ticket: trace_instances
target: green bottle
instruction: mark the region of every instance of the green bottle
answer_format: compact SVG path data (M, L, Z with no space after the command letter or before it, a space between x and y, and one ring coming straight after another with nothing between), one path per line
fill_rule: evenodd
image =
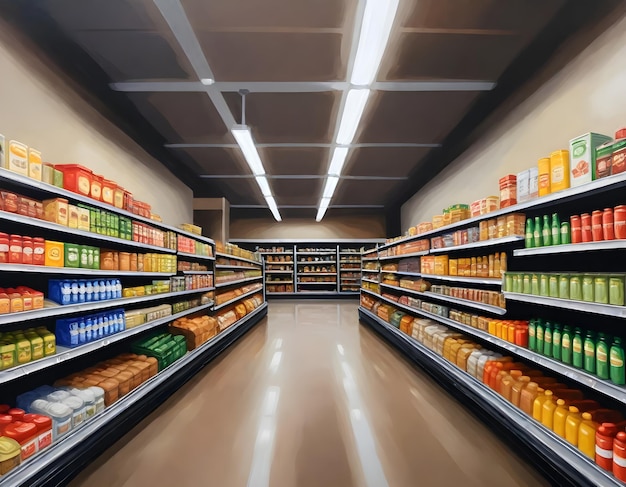
M529 333L529 343L528 348L532 351L536 351L536 320L532 318L529 322L528 335Z
M533 248L534 244L533 222L532 218L528 218L526 222L525 239L525 247L528 248Z
M566 364L572 364L572 336L570 327L566 324L563 328L561 339L561 361Z
M533 247L536 248L542 247L542 234L540 217L535 217L535 219L533 231Z
M583 345L584 355L584 370L592 374L596 374L596 359L595 355L596 347L596 343L594 338L594 334L590 329L586 334Z
M609 358L610 366L610 378L612 382L618 385L626 385L625 355L623 346L619 337L615 337L609 352L610 360Z
M536 323L536 352L542 354L543 354L544 344L544 325L542 321L543 320L538 319Z
M560 243L563 244L570 244L571 242L570 222L562 222L561 225L560 234L561 232L560 239Z
M576 327L574 331L574 336L572 342L572 363L576 368L583 369L583 341L580 328Z
M552 357L552 350L553 346L552 339L553 338L552 333L552 325L550 322L546 322L544 328L544 342L543 355L548 357Z
M544 215L543 218L542 236L542 240L543 246L548 246L552 245L552 231L550 221L548 215Z
M558 324L554 324L552 334L552 357L556 360L561 360L562 354L562 339L561 326Z
M596 373L600 379L609 379L610 375L609 370L609 346L606 337L603 333L598 333L598 339L596 343L595 358L596 356Z
M560 221L559 217L557 213L553 213L552 218L551 233L552 245L558 245L561 243L560 238Z

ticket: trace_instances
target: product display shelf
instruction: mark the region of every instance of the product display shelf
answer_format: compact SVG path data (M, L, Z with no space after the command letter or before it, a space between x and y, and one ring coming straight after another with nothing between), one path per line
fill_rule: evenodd
M342 264L360 264L361 262L360 258L359 260L349 261L351 260L340 260L339 263Z
M381 270L380 273L385 274L392 274L404 276L419 277L423 275L419 272L411 272L395 271L391 271Z
M187 270L178 271L178 272L184 275L213 275L213 271L212 270L200 271Z
M140 277L170 277L176 275L175 273L148 272L130 271L107 270L61 267L41 266L18 264L0 264L0 272L21 272L65 275L78 275L86 277L91 276Z
M179 257L183 257L188 258L200 260L213 261L215 260L215 257L196 254L178 251L177 254Z
M215 284L215 288L222 288L240 284L253 281L262 280L264 276L257 276L253 277L245 278L237 280L221 283L217 283Z
M213 311L217 311L226 307L255 294L262 293L264 289L260 288L248 292L234 298L218 305L213 306Z
M208 303L165 317L125 330L74 348L69 348L58 346L56 354L8 369L0 371L0 383L4 383L27 376L36 372L65 362L74 358L88 354L105 347L153 328L166 324L175 320L210 308L214 305L212 301Z
M337 272L298 272L297 275L300 276L336 276Z
M306 256L311 256L332 255L336 255L337 252L334 250L322 250L313 252L309 251L300 251L296 250L297 255Z
M390 256L379 256L377 260L381 261L398 260L406 258L424 256L429 254L429 250L425 250L425 251L414 252L405 254L398 254Z
M286 284L293 284L293 281L289 280L291 281L266 281L266 284L269 285Z
M337 281L324 281L310 282L306 282L298 281L297 284L302 285L336 285L337 283Z
M263 262L249 259L242 257L232 255L221 252L216 252L216 257L220 257L225 258L232 259L244 262L250 263L256 266L261 266Z
M386 272L379 269L366 269L362 268L361 271L362 272L373 273Z
M64 198L72 202L77 202L86 204L96 208L102 209L160 229L173 232L206 243L215 245L212 239L183 230L146 217L141 216L100 201L39 181L18 174L0 167L0 182L7 182L29 190L47 194L51 197L59 197Z
M293 255L293 251L276 252L270 251L259 251L259 254L266 256L267 255Z
M362 278L363 283L364 282L367 282L375 284L379 284L379 281L366 278Z
M501 286L502 282L502 279L498 278L472 277L456 276L441 275L429 274L421 274L424 279L440 280L457 282L462 283L484 284L487 285L496 285Z
M518 204L465 220L420 234L404 238L398 241L379 246L379 251L399 244L431 237L448 233L454 230L469 226L480 222L480 221L492 219L496 217L513 213L523 212L527 210L538 210L559 204L564 204L580 199L594 197L601 193L623 188L626 184L626 172L602 178L583 185L571 188L554 193L529 201Z
M415 340L378 317L365 308L359 307L360 319L382 335L410 359L424 367L439 380L475 404L493 420L517 438L521 443L548 464L562 479L559 485L565 485L567 481L574 485L624 486L621 482L598 466L574 447L512 405L498 394L464 371L460 369Z
M120 246L130 247L134 249L139 248L146 251L153 251L173 254L177 252L172 249L138 242L77 229L73 229L59 224L3 211L0 211L0 221L13 222L29 226L28 232L29 236L37 236L37 229L49 231L68 236L78 237L94 241L103 242Z
M127 305L162 300L175 297L198 293L198 294L214 290L214 286L200 289L163 293L150 295L117 299L99 301L53 307L15 313L4 314L0 315L0 325L4 325L14 323L19 323L25 321L64 316L79 313L119 307L123 307Z
M230 265L226 265L216 264L215 267L216 270L258 270L258 267L254 266L244 266Z
M242 336L267 313L267 302L262 305L199 347L173 363L94 417L30 460L17 467L2 478L3 485L30 487L52 485L61 485L78 472L143 419L212 360Z
M610 316L616 318L626 318L626 306L603 304L565 299L545 297L520 293L504 292L505 297L507 300L527 303L572 310L601 315Z
M362 260L364 262L378 261L380 259L377 257L363 257Z
M298 261L297 264L300 265L307 265L326 264L337 264L337 262L333 260L333 261L322 260L320 261Z
M276 271L265 269L266 274L293 274L293 271L285 270L278 270Z
M374 291L365 288L361 288L361 290L360 291L373 296L377 298L384 299L382 296ZM402 306L401 304L400 306Z
M524 236L510 236L501 238L487 240L454 246L435 249L430 249L429 253L431 254L452 252L478 248L491 247L523 242L525 238Z
M555 254L582 252L590 252L606 250L619 250L626 249L626 240L609 240L607 241L590 242L574 244L565 244L534 248L515 249L513 255L516 257Z
M294 296L298 294L297 292L278 292L266 291L266 294L269 296Z

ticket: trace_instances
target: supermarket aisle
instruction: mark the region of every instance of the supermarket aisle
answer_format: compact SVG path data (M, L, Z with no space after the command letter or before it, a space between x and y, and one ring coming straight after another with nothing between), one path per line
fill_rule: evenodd
M220 359L212 364L87 469L70 485L95 487L195 485L229 487L249 486L304 487L398 487L419 485L508 486L547 485L543 479L427 377L406 363L372 332L358 323L356 302L296 302L271 302L268 319L260 324Z

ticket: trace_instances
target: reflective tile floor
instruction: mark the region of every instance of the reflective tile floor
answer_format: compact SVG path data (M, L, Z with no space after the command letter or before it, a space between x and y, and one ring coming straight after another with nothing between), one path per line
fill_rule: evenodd
M71 486L105 487L124 486L314 487L495 486L547 486L537 472L422 372L407 363L372 331L358 322L357 302L303 301L272 301L266 318L218 359L212 363L76 478Z

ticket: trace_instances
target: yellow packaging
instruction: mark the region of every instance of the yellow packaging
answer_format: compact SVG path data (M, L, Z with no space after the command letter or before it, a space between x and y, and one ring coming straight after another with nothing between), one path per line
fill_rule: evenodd
M42 338L43 342L44 356L50 356L56 354L56 338L54 334L49 331L45 329L44 330L38 329L38 335Z
M56 199L45 200L43 201L44 215L44 219L47 221L59 224L64 226L68 226L68 200L61 198L54 198Z
M69 228L78 229L79 219L79 209L77 206L69 204L68 207L68 226Z
M432 219L432 228L435 229L440 228L444 226L444 215L434 215Z
M6 369L12 367L14 367L17 363L16 347L15 343L3 339L0 343L0 370Z
M9 143L6 153L6 168L14 172L28 177L28 149L26 145L16 141L12 140Z
M28 151L28 175L33 179L40 181L42 181L42 161L41 152L35 149L29 148Z
M434 259L434 274L439 275L448 275L449 271L449 257L446 255L437 255Z
M64 267L64 245L62 242L58 242L46 240L45 243L45 266L58 267Z
M16 347L17 357L17 364L24 364L32 361L32 355L31 344L29 340L23 335L18 335L14 337Z
M496 210L499 209L500 203L500 198L497 196L489 196L481 200L481 214L487 214Z
M551 153L550 158L550 187L552 193L570 188L569 152L568 150L559 150Z
M539 197L547 195L551 193L551 179L550 158L541 158L538 162L538 187Z
M14 439L2 436L0 439L0 476L3 476L8 473L13 469L19 466L21 462L21 445Z
M457 276L458 274L458 260L456 259L449 259L449 265L448 263L449 269L449 275L453 276Z
M78 224L77 228L80 230L89 231L90 229L90 213L89 209L77 207L78 215Z
M32 332L25 334L26 338L30 341L31 347L31 354L32 360L36 360L40 359L44 357L44 340L36 333Z

